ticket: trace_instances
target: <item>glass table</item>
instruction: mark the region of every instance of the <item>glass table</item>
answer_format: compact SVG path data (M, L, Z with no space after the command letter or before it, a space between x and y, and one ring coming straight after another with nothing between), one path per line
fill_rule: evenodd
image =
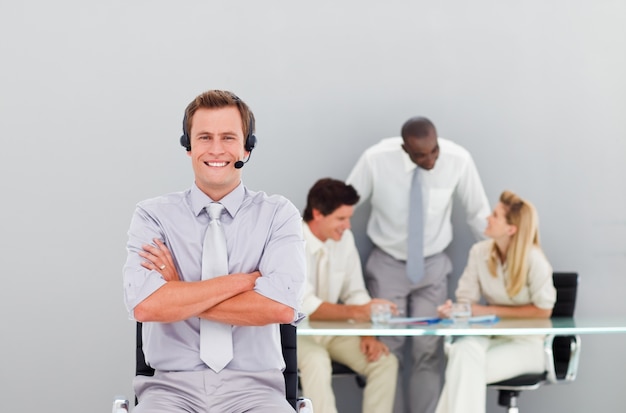
M315 321L305 320L298 325L296 334L304 336L429 336L498 335L546 335L551 334L560 335L595 334L626 333L626 316L618 316L614 317L587 317L536 319L501 319L495 322L481 323L472 323L464 325L456 325L444 322L421 324L392 323L388 325L373 325L368 322L360 323L348 321Z

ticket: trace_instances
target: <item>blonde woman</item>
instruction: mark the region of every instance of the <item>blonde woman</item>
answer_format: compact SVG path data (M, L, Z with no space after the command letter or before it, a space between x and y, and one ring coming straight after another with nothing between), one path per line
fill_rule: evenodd
M552 269L539 245L538 218L533 205L508 190L501 194L499 202L489 217L485 233L490 239L475 244L470 251L467 265L459 281L456 293L457 302L470 302L473 316L494 314L502 318L549 318L556 299L556 293L552 279ZM485 413L486 384L506 379L520 374L542 372L544 368L543 336L467 336L459 339L452 344L448 356L445 384L437 406L436 413ZM441 317L449 317L451 302L449 301L437 308ZM479 304L482 295L487 305Z

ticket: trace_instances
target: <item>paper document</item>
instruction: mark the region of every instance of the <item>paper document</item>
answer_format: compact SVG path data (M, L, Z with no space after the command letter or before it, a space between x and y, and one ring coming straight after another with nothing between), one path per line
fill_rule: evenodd
M454 321L450 319L443 319L436 317L393 317L389 320L389 324L412 324L427 325L439 323L450 324ZM484 323L494 323L499 321L499 317L495 315L491 314L492 315L474 316L469 318L467 322L471 324Z
M491 314L492 315L474 316L469 318L469 322L472 323L490 323L499 321L499 317L495 315Z
M491 314L493 315L474 316L470 317L467 319L467 323L472 324L484 324L495 323L499 321L499 317L495 315ZM444 319L440 321L445 324L452 324L455 322L451 319Z

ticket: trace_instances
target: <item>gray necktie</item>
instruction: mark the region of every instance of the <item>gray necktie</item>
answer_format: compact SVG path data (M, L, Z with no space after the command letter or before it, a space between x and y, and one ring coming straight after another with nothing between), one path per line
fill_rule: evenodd
M210 220L204 239L202 261L202 279L204 280L228 274L228 259L226 241L220 219L224 206L218 203L211 203L206 207ZM233 359L232 334L232 325L201 319L200 326L200 357L215 373L220 371Z
M423 234L423 199L421 186L419 178L419 168L416 166L412 179L410 194L409 208L407 262L406 264L407 276L412 283L417 284L424 277L424 262L423 251L424 247Z

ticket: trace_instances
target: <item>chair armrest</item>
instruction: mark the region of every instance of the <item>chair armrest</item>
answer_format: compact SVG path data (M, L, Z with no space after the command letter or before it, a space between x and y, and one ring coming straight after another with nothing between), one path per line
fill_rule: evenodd
M123 396L116 396L114 400L112 409L112 413L128 413L129 409L129 401Z
M547 374L546 381L552 384L567 382L575 380L579 363L581 344L581 340L579 335L565 336L547 335L544 341L545 365Z
M298 398L296 404L296 411L299 413L314 413L313 406L313 405L310 399L306 398Z

